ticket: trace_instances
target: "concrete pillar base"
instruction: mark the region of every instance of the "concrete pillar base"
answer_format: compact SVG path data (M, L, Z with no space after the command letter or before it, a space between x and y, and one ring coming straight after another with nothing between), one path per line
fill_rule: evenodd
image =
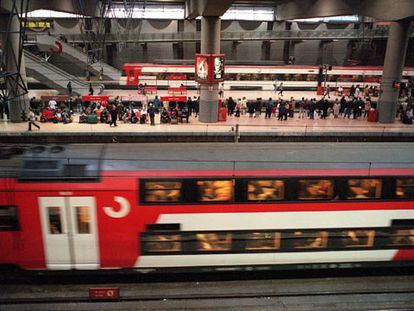
M9 112L10 110L10 121L13 122L23 122L22 116L24 111L24 113L27 118L28 114L29 106L29 101L27 95L26 95L19 98L15 98L11 100L10 101Z
M392 22L391 25L387 45L382 79L381 94L378 104L379 120L380 123L391 123L395 122L397 99L398 101L399 90L393 88L393 81L401 81L403 67L405 63L405 59L408 42L408 38L410 23L409 21L400 21L396 22Z
M206 123L213 123L218 122L218 97L219 85L215 84L211 86L207 85L200 85L200 94L199 121Z

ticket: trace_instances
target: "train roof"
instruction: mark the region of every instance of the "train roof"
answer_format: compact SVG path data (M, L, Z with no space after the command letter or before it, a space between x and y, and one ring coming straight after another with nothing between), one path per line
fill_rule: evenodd
M0 160L1 176L14 176L25 179L46 179L50 178L69 179L98 178L103 171L107 172L122 171L126 172L135 171L192 171L199 170L232 171L255 170L262 171L281 170L342 169L359 169L367 171L386 168L397 169L401 174L406 168L408 172L414 172L414 143L253 143L241 143L237 144L219 143L202 143L162 144L153 143L149 144L91 144L56 146L29 146L23 154Z

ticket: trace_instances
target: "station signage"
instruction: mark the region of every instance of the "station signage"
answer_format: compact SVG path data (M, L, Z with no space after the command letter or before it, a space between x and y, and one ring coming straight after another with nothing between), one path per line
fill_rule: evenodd
M119 288L113 287L115 288L89 288L89 298L92 300L119 300L120 296L120 293Z
M195 54L195 79L198 83L205 84L213 84L224 80L224 63L225 59L224 54Z

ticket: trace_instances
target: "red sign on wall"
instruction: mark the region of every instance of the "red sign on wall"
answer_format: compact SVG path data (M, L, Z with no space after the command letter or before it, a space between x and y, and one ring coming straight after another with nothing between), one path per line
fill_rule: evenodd
M92 300L119 300L120 296L119 292L119 288L90 288L89 291L89 298Z
M185 102L186 100L186 96L161 96L160 100L164 102L165 102L169 101L168 102L173 101L180 102L178 101Z
M186 75L170 75L169 77L168 75L168 80L186 80Z

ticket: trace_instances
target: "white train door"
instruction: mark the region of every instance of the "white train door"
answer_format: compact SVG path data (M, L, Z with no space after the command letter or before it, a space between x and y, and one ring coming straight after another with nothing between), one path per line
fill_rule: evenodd
M48 269L64 270L67 269L95 269L99 268L99 256L97 227L96 206L94 197L40 197L39 202L40 214L46 261Z

